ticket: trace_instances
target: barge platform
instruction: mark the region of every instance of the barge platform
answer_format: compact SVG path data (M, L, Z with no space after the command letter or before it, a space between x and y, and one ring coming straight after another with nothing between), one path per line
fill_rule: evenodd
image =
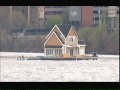
M98 57L96 56L92 57L94 56L88 56L74 57L56 57L48 56L50 57L46 56L39 56L35 57L32 57L26 60L97 60Z

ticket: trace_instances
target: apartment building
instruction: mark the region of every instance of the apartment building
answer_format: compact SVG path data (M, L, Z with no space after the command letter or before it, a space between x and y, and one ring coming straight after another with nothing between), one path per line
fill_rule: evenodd
M117 6L108 6L108 19L109 17L108 22L108 29L112 30L116 30L116 27L118 26L115 26L119 24L116 24L115 20L117 20L114 18L119 17L119 7Z
M102 15L104 11L107 11L107 7L101 6L93 6L93 26L95 27L99 25L100 24L101 24Z
M39 27L40 29L44 29L45 27L45 23L50 16L58 15L62 15L64 12L68 7L69 6L38 6L38 19Z
M69 22L71 22L71 24L75 27L95 27L102 23L101 22L102 15L104 11L108 12L108 17L109 21L107 22L110 22L108 26L108 27L113 28L115 27L113 23L114 20L113 17L118 17L119 15L119 7L117 6L12 6L12 11L14 11L14 10L22 12L25 17L27 18L28 22L29 23L33 25L38 25L35 27L38 27L42 29L46 28L45 27L45 23L50 16L57 15L61 15L65 12L63 11L69 10ZM8 5L7 7L9 7Z
M101 24L101 20L103 12L106 11L108 14L107 18L108 22L108 29L115 29L116 28L115 24L116 26L115 19L117 17L119 17L119 7L117 6L93 6L93 24L95 27L100 24Z
M53 15L59 15L63 14L67 7L68 8L70 6L45 6L45 17L47 18Z
M94 22L93 17L94 19L93 12L93 7L91 6L82 6L82 22L81 20L82 24L82 27L93 27L93 23L94 25L93 20Z

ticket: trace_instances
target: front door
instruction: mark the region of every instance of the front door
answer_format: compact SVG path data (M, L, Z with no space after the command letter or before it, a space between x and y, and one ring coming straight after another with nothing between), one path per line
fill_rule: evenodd
M73 49L70 49L70 56L73 56Z

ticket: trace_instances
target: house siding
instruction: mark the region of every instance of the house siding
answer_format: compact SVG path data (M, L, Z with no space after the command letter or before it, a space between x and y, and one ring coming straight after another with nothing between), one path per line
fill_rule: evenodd
M68 36L76 36L77 37L76 33L73 27L71 27L70 32L69 30Z
M80 46L80 55L85 55L85 46Z
M62 46L61 42L59 41L55 34L53 34L46 44L45 46Z
M93 25L93 6L82 6L82 27L92 27Z
M66 45L75 46L79 45L78 44L78 40L77 37L73 36L67 36L66 39ZM70 38L73 37L73 43L70 42Z

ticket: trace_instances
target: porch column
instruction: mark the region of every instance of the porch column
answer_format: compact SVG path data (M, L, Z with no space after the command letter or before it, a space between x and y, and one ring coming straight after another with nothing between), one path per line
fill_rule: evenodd
M62 54L64 54L64 45L62 48Z
M66 53L66 47L64 47L65 49L65 55Z
M79 46L77 49L77 55L79 55Z
M51 49L53 50L53 55L55 55L55 49Z
M80 45L79 48L79 55L81 55L80 50Z
M46 48L44 48L44 54L46 57Z

